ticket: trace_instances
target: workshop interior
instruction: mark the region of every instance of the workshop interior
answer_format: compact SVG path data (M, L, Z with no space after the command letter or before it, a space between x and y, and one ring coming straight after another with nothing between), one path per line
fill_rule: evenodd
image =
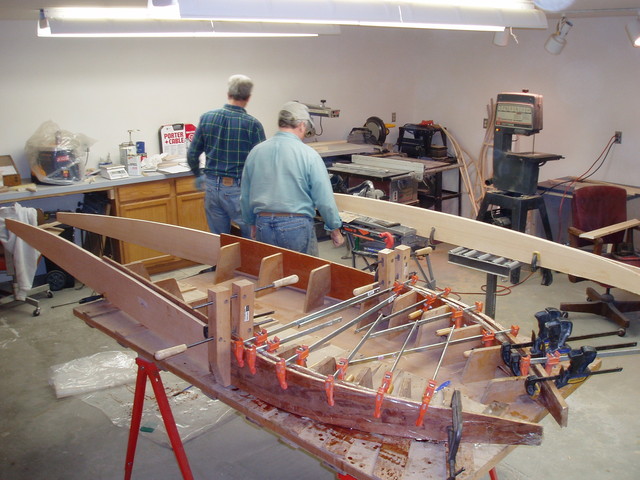
M133 478L409 480L636 479L640 424L637 412L640 318L640 152L636 92L640 69L640 0L270 0L7 0L0 5L0 59L3 63L0 118L0 351L3 392L0 478ZM324 164L342 221L345 245L335 248L319 212L314 219L320 257L304 255L231 234L211 235L204 215L204 193L197 188L186 156L202 113L225 105L228 77L241 72L255 83L246 111L263 124L267 140L277 133L279 107L292 100L305 104L313 124L302 140Z

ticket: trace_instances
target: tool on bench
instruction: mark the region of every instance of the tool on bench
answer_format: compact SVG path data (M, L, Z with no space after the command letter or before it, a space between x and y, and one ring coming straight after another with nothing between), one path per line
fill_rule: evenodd
M278 288L294 284L299 281L299 277L296 275L291 275L278 280L268 285L256 288L253 292L256 292L271 288ZM194 309L199 309L213 304L215 302L207 302L191 307ZM235 298L237 297L236 293L229 298Z
M535 398L541 392L540 383L547 381L554 381L557 388L561 388L569 384L581 382L590 376L603 374L620 372L623 368L617 368L594 371L589 370L588 366L594 361L596 357L608 357L640 353L640 349L633 349L610 352L600 352L596 347L584 346L579 349L571 350L567 356L560 357L560 361L569 359L570 363L567 369L563 367L558 375L543 377L532 375L527 377L525 381L525 388L528 395Z

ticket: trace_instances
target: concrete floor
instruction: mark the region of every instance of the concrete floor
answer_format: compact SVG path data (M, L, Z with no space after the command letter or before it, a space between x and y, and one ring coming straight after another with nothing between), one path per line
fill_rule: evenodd
M49 382L49 367L99 352L124 349L109 337L91 328L72 314L73 305L59 306L68 302L76 302L92 293L87 287L57 291L53 298L43 298L41 316L32 317L33 306L13 304L0 310L0 387L2 391L0 441L0 480L61 479L117 479L123 476L128 429L114 426L102 411L75 397L57 399ZM550 417L544 420L545 438L541 447L519 447L496 468L500 480L549 479L575 480L579 479L622 480L638 479L640 463L640 417L635 410L640 392L640 377L635 370L640 363L636 355L605 360L605 368L623 366L624 372L594 377L567 400L570 406L569 427L561 430ZM334 479L336 473L312 457L281 442L272 434L256 427L236 413L231 419L186 442L185 447L195 479ZM590 282L570 284L564 275L556 274L550 287L541 286L539 273L498 299L496 317L504 325L518 324L526 333L534 328L534 313L548 306L557 307L561 301L581 301ZM481 289L486 279L483 273L448 264L446 260L447 245L439 245L432 257L438 287L451 287L467 303L485 299ZM171 449L140 437L132 477L161 480L181 478ZM615 330L616 326L598 317L572 313L575 334ZM636 340L640 335L640 326L636 319L624 340L614 336L593 341L594 345ZM328 242L321 242L321 257L345 262L346 249L332 249ZM499 280L499 286L509 286L508 282Z

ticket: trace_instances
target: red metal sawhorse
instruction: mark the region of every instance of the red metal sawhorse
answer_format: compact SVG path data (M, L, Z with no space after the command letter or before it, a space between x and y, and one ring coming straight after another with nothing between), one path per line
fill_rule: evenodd
M194 480L188 461L162 382L158 368L154 363L138 357L136 361L138 368L129 436L125 467L125 480L131 480L133 464L142 416L147 377L150 380L167 432L173 450L184 480Z

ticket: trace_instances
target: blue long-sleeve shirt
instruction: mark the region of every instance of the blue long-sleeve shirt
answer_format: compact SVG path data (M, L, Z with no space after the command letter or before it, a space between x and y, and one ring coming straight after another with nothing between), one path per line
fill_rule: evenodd
M292 133L279 131L271 138L253 148L247 157L242 178L241 192L241 202L243 221L254 226L256 215L261 212L303 214L313 218L317 208L325 223L325 229L330 230L340 228L342 224L335 201L328 173L321 156Z
M187 154L188 164L195 176L200 175L199 158L203 151L206 155L206 162L204 168L204 173L216 176L241 177L243 167L249 152L254 146L266 139L262 124L252 116L248 114L244 108L226 103L223 108L207 112L202 115Z

